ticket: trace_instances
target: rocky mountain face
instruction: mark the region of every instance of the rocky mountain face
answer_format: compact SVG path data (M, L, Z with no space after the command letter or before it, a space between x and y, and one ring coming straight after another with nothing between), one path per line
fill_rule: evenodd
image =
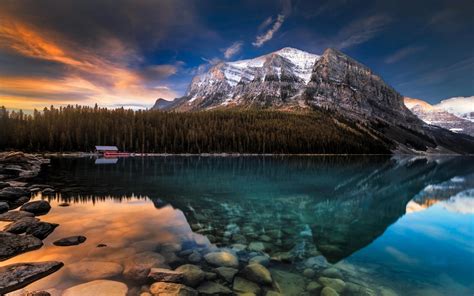
M158 99L157 99L152 109L159 110L165 109L173 103L173 101L170 101L160 98Z
M220 63L214 66L206 73L194 77L185 96L176 99L161 110L192 111L234 108L247 109L293 110L297 111L326 110L329 120L338 122L337 117L348 119L376 139L384 142L392 151L402 153L474 153L474 139L468 136L454 134L444 129L426 124L415 115L405 106L403 97L367 67L339 51L334 49L328 49L320 56L292 48L284 48L278 51L252 59ZM340 123L341 128L349 128Z
M452 131L458 133L462 133L474 136L474 122L468 120L446 111L441 107L437 105L434 106L422 100L405 97L404 100L406 106L416 115L422 120L428 124L438 126Z

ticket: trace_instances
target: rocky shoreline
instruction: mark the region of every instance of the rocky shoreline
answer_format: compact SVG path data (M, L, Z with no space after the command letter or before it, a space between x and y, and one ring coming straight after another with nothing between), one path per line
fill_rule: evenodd
M45 195L54 194L55 190L50 186L38 184L31 184L27 181L39 174L42 165L49 163L49 159L34 155L17 152L0 153L0 221L9 222L0 233L0 262L29 251L35 250L44 246L42 241L59 225L42 221L38 217L49 212L51 207L47 201L30 201L32 194L40 191ZM58 270L63 266L63 262L50 261L46 262L28 262L12 264L0 267L0 294L4 294L21 288Z

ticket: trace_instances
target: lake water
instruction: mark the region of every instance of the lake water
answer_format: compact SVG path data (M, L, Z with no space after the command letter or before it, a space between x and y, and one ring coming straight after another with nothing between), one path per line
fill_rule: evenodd
M53 185L60 192L54 196L34 196L51 201L52 209L42 220L61 224L47 239L41 249L26 253L1 263L3 265L16 262L58 260L66 264L61 270L29 286L25 290L47 289L58 294L68 287L95 279L93 274L77 271L77 267L92 261L105 261L126 265L127 258L143 252L159 252L167 257L171 268L182 264L187 250L195 249L202 253L209 249L226 248L239 254L240 260L245 261L258 254L270 258L265 261L279 285L283 295L315 295L306 291L306 286L323 274L328 277L342 278L346 284L343 295L474 295L474 158L460 157L429 158L347 157L199 157L172 156L167 157L127 158L115 160L99 160L91 158L55 158L33 182ZM88 240L79 246L57 247L51 243L61 237L84 234ZM128 284L131 294L138 294L143 285L119 274L111 278ZM321 255L328 263L321 268ZM318 264L314 265L314 258L319 258ZM316 274L308 273L309 266ZM108 247L97 248L98 243Z

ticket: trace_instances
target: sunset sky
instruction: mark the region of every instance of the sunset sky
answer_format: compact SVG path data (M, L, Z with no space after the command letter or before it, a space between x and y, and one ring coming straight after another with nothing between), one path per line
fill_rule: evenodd
M51 105L77 104L116 107L149 108L159 96L168 100L183 95L192 77L219 61L250 58L288 46L319 54L327 47L337 48L370 67L403 95L423 99L431 103L454 96L470 96L474 94L474 17L474 1L358 1L340 0L318 1L221 1L85 0L1 0L0 5L0 104L10 109L32 110Z

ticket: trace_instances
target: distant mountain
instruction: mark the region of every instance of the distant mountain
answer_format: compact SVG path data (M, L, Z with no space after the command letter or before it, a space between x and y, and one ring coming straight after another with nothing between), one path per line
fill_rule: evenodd
M447 104L442 102L447 102L448 100L443 101L439 104L433 106L422 100L405 97L404 100L406 106L416 115L425 122L431 125L435 125L459 133L463 133L474 136L474 122L460 117L459 115L452 114L451 112L455 112L456 108L449 108ZM457 114L462 114L458 112ZM474 101L474 97L472 97Z
M173 101L170 101L160 98L158 99L157 99L152 109L159 110L165 109L173 103Z
M230 62L222 62L212 67L207 72L194 77L185 95L162 109L180 111L193 111L223 109L253 110L257 109L309 112L313 110L324 110L327 117L327 122L338 122L337 118L344 118L378 141L382 141L391 151L399 153L474 153L474 138L455 134L442 128L426 124L415 115L406 107L402 96L364 65L335 49L327 49L321 56L288 47L253 59ZM339 128L348 129L347 125L340 124ZM368 140L366 136L361 136L361 141Z
M439 104L435 105L435 106L464 119L474 122L474 95L469 97L455 97L443 100Z

